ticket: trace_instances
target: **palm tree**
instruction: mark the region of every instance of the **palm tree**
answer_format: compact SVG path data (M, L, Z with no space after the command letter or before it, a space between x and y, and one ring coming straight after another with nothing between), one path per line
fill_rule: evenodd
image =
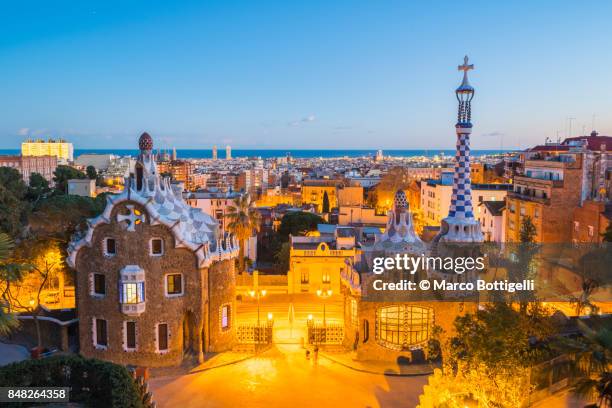
M592 329L582 322L577 321L582 336L575 339L560 338L555 347L563 353L570 355L573 368L577 378L572 387L572 391L580 396L587 397L596 396L596 403L588 407L612 407L612 327L609 322L602 324L596 329Z
M9 300L10 296L10 283L21 279L22 276L20 268L15 268L7 262L11 254L14 247L14 243L10 237L6 234L0 232L0 287L2 291L0 298L0 336L8 335L12 330L18 327L19 323L15 316L11 311L11 305Z
M247 240L251 237L254 231L259 231L260 225L260 213L250 206L251 203L249 194L243 194L233 200L233 205L229 206L225 215L229 222L227 226L228 231L234 234L240 243L239 260L239 268L240 272L245 271L245 249L247 244Z

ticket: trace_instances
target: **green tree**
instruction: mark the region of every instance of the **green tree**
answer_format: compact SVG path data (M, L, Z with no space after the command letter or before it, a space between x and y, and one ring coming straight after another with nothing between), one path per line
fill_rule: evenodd
M64 282L65 268L64 260L66 256L64 247L61 241L45 239L31 239L21 243L16 254L17 259L29 266L31 276L24 276L24 278L30 278L33 283L33 290L30 294L31 303L27 305L19 304L17 298L13 297L11 300L17 303L18 306L27 310L33 317L37 334L37 345L40 350L42 347L42 334L38 317L42 310L39 306L41 302L41 294L48 282L54 278L58 278L57 281ZM63 283L61 283L59 290L63 291Z
M229 222L227 226L228 231L234 234L240 243L239 260L239 268L242 273L245 269L245 250L248 239L252 236L254 232L259 231L260 225L260 214L255 208L251 207L250 196L246 193L233 200L233 205L227 207L228 211L225 216Z
M0 336L8 335L11 331L18 327L19 323L13 312L11 290L15 285L22 280L25 273L28 268L26 265L15 264L10 262L11 257L14 247L14 241L7 235L0 232L0 289L1 293L0 298Z
M37 173L32 173L30 176L29 185L27 191L26 198L35 206L37 202L51 191L49 187L49 183L41 174Z
M506 408L513 408L525 405L528 400L530 388L530 368L552 355L543 342L555 333L547 317L547 313L538 305L533 305L528 314L522 314L506 303L491 303L475 313L457 317L455 321L455 336L450 339L450 354L443 370L436 369L420 398L420 407L455 407L474 406Z
M14 246L13 242L8 235L0 232L0 284L2 284L3 291L2 298L0 301L0 336L6 336L19 325L18 321L14 315L10 310L10 304L7 298L7 291L9 287L8 282L9 273L6 266L6 263Z
M301 212L289 212L285 214L281 220L281 224L279 228L279 232L283 240L287 241L290 235L296 236L305 234L310 231L317 231L317 224L326 224L325 220L319 216L315 214L299 211Z
M90 165L86 167L86 177L92 180L96 180L98 176L98 175L97 171L95 167L91 165Z
M323 197L322 208L322 212L325 213L329 213L330 211L330 204L329 197L327 191L325 191Z
M23 181L20 173L16 169L7 167L0 167L0 232L4 232L12 236L17 236L21 234L23 225L25 224L30 207L26 199L27 187Z
M372 196L376 199L376 204L375 208L380 212L385 212L391 208L393 204L395 193L399 190L406 190L408 189L413 178L406 167L394 167L387 172L375 188L375 192Z
M275 254L276 266L281 273L285 273L289 270L290 256L290 242L284 242L281 246L278 252Z
M54 180L56 189L66 194L68 189L68 180L73 179L83 179L87 176L81 171L70 166L64 165L59 165L55 170L53 180Z
M537 234L536 226L534 224L530 216L525 216L522 221L519 233L519 238L521 243L533 243Z
M468 368L484 364L490 372L502 371L510 373L514 369L518 367L527 367L544 359L546 351L532 345L534 340L546 339L554 333L546 312L539 303L530 304L530 309L524 314L514 309L510 304L501 302L486 305L483 310L479 310L475 313L457 317L455 321L456 336L451 339L451 355L453 360L460 360L467 364Z
M109 194L100 194L94 198L71 195L59 194L61 195L53 195L40 200L37 204L29 218L30 227L33 234L40 237L50 237L67 242L72 234L85 226L86 219L94 217L102 213L106 205L106 196Z

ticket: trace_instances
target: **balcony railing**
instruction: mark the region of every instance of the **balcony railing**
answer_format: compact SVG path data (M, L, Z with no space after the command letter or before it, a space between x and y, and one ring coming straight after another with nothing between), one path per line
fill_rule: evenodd
M549 198L536 197L528 194L524 194L517 192L513 191L509 191L511 192L508 192L508 198L513 199L517 199L519 200L535 202L547 205L551 203ZM516 211L508 210L512 213Z
M142 303L122 303L121 306L122 313L127 315L136 316L142 314L145 310L145 302L140 302Z
M534 184L550 186L556 188L563 188L564 184L563 180L553 180L545 178L531 177L524 175L516 176L514 182L515 185L523 184L526 185L532 185Z

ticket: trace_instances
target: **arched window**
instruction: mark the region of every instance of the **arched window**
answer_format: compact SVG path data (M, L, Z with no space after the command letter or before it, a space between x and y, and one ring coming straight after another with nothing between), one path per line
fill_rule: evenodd
M383 346L391 349L402 350L408 349L412 346L423 344L429 339L433 322L433 312L431 309L417 306L407 305L394 305L379 308L376 313L376 341Z

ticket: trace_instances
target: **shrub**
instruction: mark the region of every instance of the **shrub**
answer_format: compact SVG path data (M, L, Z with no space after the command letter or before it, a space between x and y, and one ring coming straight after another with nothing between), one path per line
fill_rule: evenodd
M139 408L143 407L140 389L130 373L125 367L112 363L94 359L88 359L78 356L54 356L38 360L27 360L0 367L0 382L3 386L22 387L70 387L70 401L81 403L94 407L114 407ZM29 406L24 403L20 406Z

